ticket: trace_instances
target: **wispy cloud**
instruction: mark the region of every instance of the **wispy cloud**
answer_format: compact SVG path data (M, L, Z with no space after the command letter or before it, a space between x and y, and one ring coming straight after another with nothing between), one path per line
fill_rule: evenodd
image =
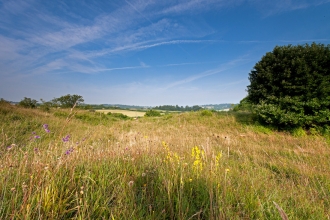
M85 68L76 68L76 70L82 69L85 73L89 68L90 65L97 65L94 60L99 57L133 51L144 50L165 45L184 44L211 43L213 41L193 40L174 40L177 38L182 38L191 32L179 24L166 18L158 19L154 10L158 10L155 3L147 1L134 2L134 4L128 1L123 5L110 13L98 15L92 20L87 21L82 19L78 20L83 22L70 22L70 20L65 20L48 12L44 7L39 7L38 2L31 2L19 4L11 1L5 3L0 11L14 15L18 14L21 18L17 25L18 29L13 31L17 38L23 39L17 45L18 40L11 38L7 39L5 48L9 48L9 52L3 48L0 52L0 57L3 56L16 62L21 54L28 55L28 57L22 57L28 66L22 66L22 68L40 73L40 69L52 71L54 67L56 70L72 69L76 66L85 66ZM53 60L46 61L46 57L53 57L53 53L61 52L63 61L55 63L60 66L55 67ZM89 50L89 45L98 44L100 40L104 41L99 49L93 51ZM68 17L73 17L77 20L80 16L75 16L70 12L64 11ZM143 24L143 20L148 20L149 25ZM25 20L29 21L28 25L23 24ZM151 18L156 19L156 21L152 23ZM8 27L11 26L7 24L2 27ZM40 62L41 58L45 62ZM147 6L150 10L146 11ZM83 46L84 50L79 49Z
M137 50L150 48L165 45L180 44L203 43L211 43L216 41L210 40L172 40L170 41L161 42L150 44L137 46L129 48L128 50Z
M114 54L122 52L135 51L147 49L151 48L165 45L184 44L192 44L209 43L213 43L217 41L211 40L171 40L169 41L155 42L155 43L148 41L135 43L117 47L115 48L107 49L99 51L93 52L89 52L85 53L87 57L92 57L103 56L109 54Z
M280 13L288 11L292 11L307 8L312 6L316 6L328 3L330 2L330 0L312 0L314 1L308 0L279 0L275 1L255 0L249 0L249 2L256 6L261 12L265 16L271 16Z
M229 2L237 2L237 0L232 1L216 0L185 0L183 1L179 1L179 3L172 5L164 9L161 13L166 14L172 13L177 14L188 11L200 11L208 9L211 7L222 6L226 4L233 4Z
M279 42L286 43L298 43L313 42L317 42L330 41L330 38L322 38L320 39L295 39L289 40L291 39L285 40L250 40L232 41L217 41L220 43L230 43L247 44L252 44L257 43L255 44L264 43L281 43Z
M184 79L173 82L169 84L162 88L162 89L166 90L173 87L180 86L178 85L186 84L199 79L222 72L247 61L248 60L239 58L228 62L220 66L220 67L205 71L201 73L190 76Z
M159 65L162 67L167 67L176 66L191 65L206 64L214 63L218 63L220 61L210 61L206 62L191 62L175 63L163 65Z
M154 23L141 12L132 4L128 1L126 0L124 1L130 6L137 12L142 16L148 21L152 24Z
M94 72L100 72L109 71L120 70L135 69L148 68L148 66L146 66L146 65L142 63L144 65L138 66L133 66L121 67L111 68L99 69L95 69Z

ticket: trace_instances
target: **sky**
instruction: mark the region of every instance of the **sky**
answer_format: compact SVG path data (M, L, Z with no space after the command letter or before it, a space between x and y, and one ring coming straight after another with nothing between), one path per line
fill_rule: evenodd
M77 94L83 96L86 104L121 104L146 106L169 105L195 105L229 103L237 103L247 95L247 87L250 83L248 77L255 64L268 52L272 51L275 46L319 43L330 44L330 0L170 0L100 0L96 1L78 0L0 0L0 98L11 101L19 101L26 97L38 100L49 100L68 94Z

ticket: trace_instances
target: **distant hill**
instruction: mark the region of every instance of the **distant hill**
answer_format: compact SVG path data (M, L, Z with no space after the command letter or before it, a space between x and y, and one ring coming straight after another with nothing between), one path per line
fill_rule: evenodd
M185 106L186 107L175 105L177 106L171 105L164 105L162 106L157 106L152 109L154 109L158 110L173 111L182 111L180 112L187 111L197 111L203 108L197 105L191 106L193 107Z
M142 106L130 105L114 104L100 104L100 106L104 106L106 108L113 108L128 109L150 109L154 107L149 106Z
M103 109L101 108L109 109L129 109L144 110L151 109L170 110L166 108L170 106L171 105L155 106L143 106L133 105L113 104L89 104L85 103L81 105L84 106L89 106L94 109ZM213 104L197 105L191 106L193 107L185 106L186 107L175 105L177 106L172 106L177 108L179 108L174 110L178 111L182 111L182 109L188 108L190 108L185 111L198 110L198 106L199 107L206 109L215 110L220 110L229 109L233 107L232 105L236 105L238 104L224 103L222 104ZM10 103L15 105L19 103L20 102L9 101ZM164 108L161 107L166 107Z
M232 108L232 105L236 105L237 104L225 103L223 104L214 104L198 105L206 109L215 110L221 110L228 109Z
M86 105L90 105L92 108L97 109L103 109L101 108L110 109L134 109L138 110L151 109L155 109L173 111L189 111L193 110L195 111L200 109L201 108L213 110L221 110L233 108L232 107L233 104L229 103L225 103L223 104L215 104L195 105L191 107L187 106L184 106L186 107L176 105L176 106L167 105L159 106L143 106L133 105L113 104L100 104L96 105L90 104L84 104Z

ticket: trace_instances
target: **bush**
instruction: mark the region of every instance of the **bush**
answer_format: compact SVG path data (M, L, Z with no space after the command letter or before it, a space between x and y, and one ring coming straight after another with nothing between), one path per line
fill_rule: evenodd
M37 106L37 100L32 99L30 98L24 97L24 99L20 101L18 105L25 108L36 108Z
M202 110L200 113L201 116L212 116L212 114L213 116L212 111L208 110Z
M273 51L268 53L255 65L253 70L249 74L250 85L248 87L248 95L245 101L252 104L253 109L258 116L261 122L281 128L288 129L303 127L308 128L312 127L330 125L330 71L329 67L330 59L330 45L326 46L314 43L311 45L304 45L275 47Z
M109 115L113 117L121 119L126 120L130 119L130 117L121 113L114 113L108 112L107 115Z
M153 110L148 110L145 115L147 117L154 117L161 116L161 113L159 111Z

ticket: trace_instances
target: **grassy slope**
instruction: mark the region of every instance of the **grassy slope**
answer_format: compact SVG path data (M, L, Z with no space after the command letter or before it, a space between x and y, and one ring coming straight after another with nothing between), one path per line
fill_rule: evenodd
M319 136L294 137L286 133L272 132L262 127L236 121L244 121L249 116L222 114L203 114L197 112L169 115L157 118L144 118L124 121L106 118L97 115L87 116L83 113L77 113L85 117L74 117L68 122L64 116L70 113L45 113L38 110L22 109L1 103L0 108L1 133L0 144L0 183L0 219L68 219L201 219L282 219L273 202L277 203L283 209L290 219L330 219L330 149L324 138ZM41 126L45 123L49 125L50 133L46 133ZM62 138L70 134L69 142L63 142Z

